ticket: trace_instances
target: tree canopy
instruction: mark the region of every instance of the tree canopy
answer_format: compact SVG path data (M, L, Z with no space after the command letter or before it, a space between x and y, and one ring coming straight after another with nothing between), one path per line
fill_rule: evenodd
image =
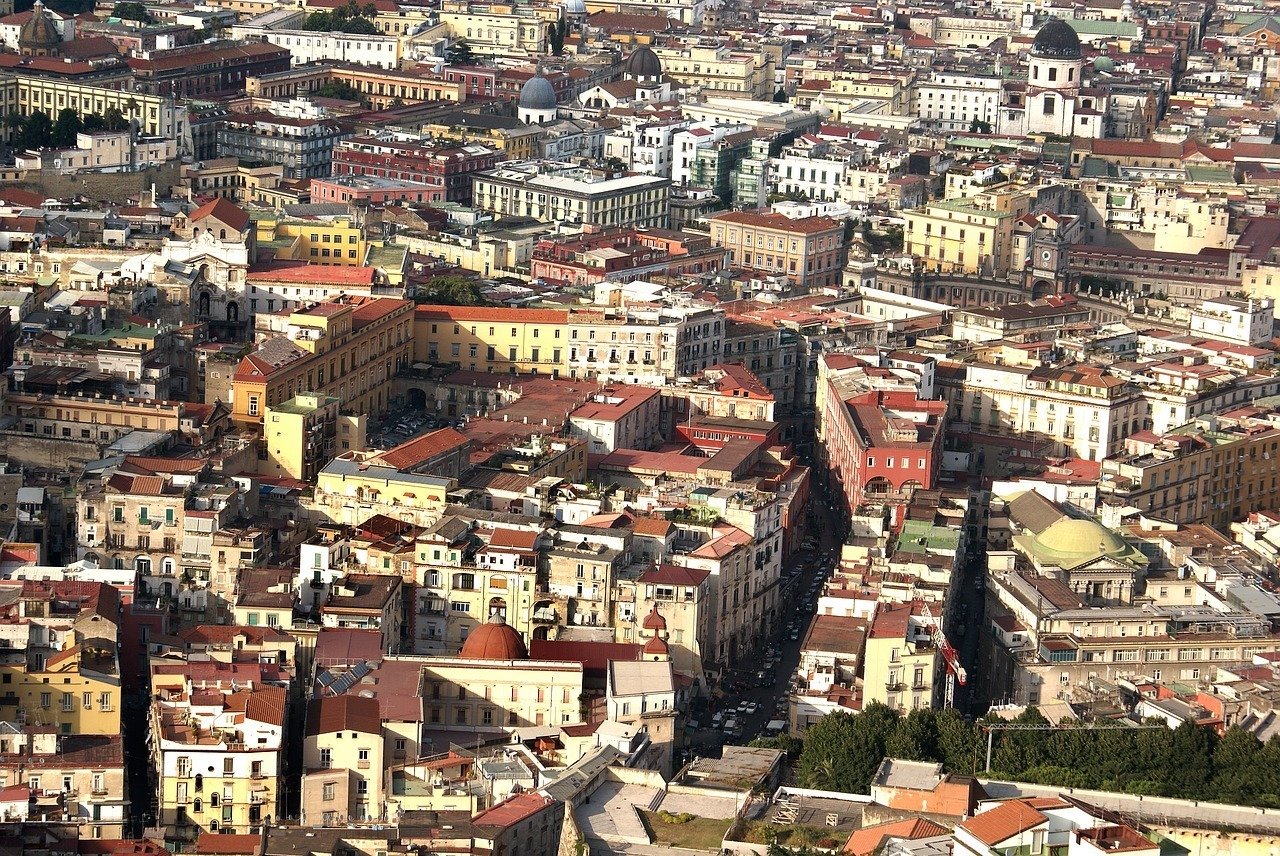
M354 0L350 0L347 4L330 10L312 12L303 20L302 29L310 31L370 35L379 33L373 20L376 16L376 8L373 4L359 5Z
M1185 723L1176 728L1134 729L1067 724L1053 730L1000 730L993 733L991 776L1061 787L1072 787L1267 807L1280 807L1280 736L1265 743L1235 726L1220 737L1212 728ZM797 769L799 781L805 787L865 793L883 757L941 762L947 771L976 775L984 771L987 736L982 726L999 721L986 719L969 725L955 710L915 710L905 716L873 701L860 713L830 713L806 732ZM1051 725L1033 708L1011 723L1036 727Z
M446 51L446 60L449 65L470 65L474 60L474 54L470 46L465 39L458 39L449 45Z
M145 23L153 23L153 17L142 3L131 0L122 0L114 5L112 12L112 16L117 18Z
M487 305L488 303L481 294L475 281L463 276L455 275L446 275L433 278L420 288L415 297L415 302L421 304L435 304L469 306Z

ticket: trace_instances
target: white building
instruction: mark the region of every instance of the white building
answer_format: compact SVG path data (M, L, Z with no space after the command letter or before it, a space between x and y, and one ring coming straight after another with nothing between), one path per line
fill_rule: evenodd
M1085 66L1079 38L1072 26L1059 18L1051 18L1037 33L1030 54L1028 80L1006 83L998 127L999 133L1020 136L1042 133L1099 139L1105 135L1105 120L1109 107L1109 96L1105 90L1086 88L1083 79Z
M1272 339L1274 318L1273 303L1272 299L1252 300L1241 300L1228 298L1203 301L1200 307L1191 310L1190 329L1192 333L1243 345L1261 345Z
M934 71L925 79L916 83L914 89L914 112L929 129L946 132L965 132L973 128L975 122L984 122L992 129L997 128L1003 83L1002 77L994 75L968 74Z
M401 56L401 42L399 36L374 34L352 34L284 29L274 30L254 25L239 25L231 28L232 39L264 41L289 50L294 66L323 61L336 61L389 69L399 68Z

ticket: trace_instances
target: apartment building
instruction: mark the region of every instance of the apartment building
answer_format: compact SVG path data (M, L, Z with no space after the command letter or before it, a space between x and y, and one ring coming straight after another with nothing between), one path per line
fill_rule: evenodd
M286 690L276 686L254 686L250 680L232 689L232 680L206 682L198 676L202 670L190 664L193 674L186 676L181 687L160 687L150 709L151 747L159 810L156 824L164 828L166 841L177 845L193 843L201 833L258 835L271 819L280 817L280 775L283 771L283 742L288 700Z
M414 361L436 364L455 364L464 369L489 372L557 375L566 368L569 310L420 305L413 310Z
M700 303L674 305L572 308L568 320L567 369L571 377L629 380L643 376L668 378L691 375L718 363L721 355L725 324L723 310Z
M933 71L925 78L916 82L913 88L914 113L927 127L941 132L962 133L985 127L988 131L997 128L1003 88L1003 78L993 75L960 73L949 71Z
M432 101L459 102L465 99L459 84L406 71L330 61L244 78L244 92L248 96L283 101L315 94L319 90L333 83L348 85L375 110L383 110L395 104L412 104Z
M122 695L118 646L120 614L119 590L99 582L29 581L5 583L0 589L9 595L3 608L5 649L0 661L3 695L13 707L12 714L20 724L51 728L56 735L120 735Z
M344 433L342 451L363 447L362 418L339 415L339 401L336 397L307 394L300 394L284 402L266 408L262 441L265 461L260 454L259 472L266 475L313 482L319 470L339 452L338 435Z
M268 338L241 360L233 379L233 420L242 425L261 425L268 408L280 405L302 392L338 398L342 412L365 414L381 413L391 404L393 379L398 371L410 364L412 356L412 304L408 301L386 298L357 298L318 304L279 315L258 315L258 332Z
M276 248L275 260L305 261L312 265L358 267L364 267L370 243L366 238L362 222L350 214L298 217L264 212L255 222L257 240L261 246L272 246ZM304 269L296 272L301 286L309 279L316 279L323 285L326 272L309 272ZM345 281L335 276L334 283L348 294L361 293L358 283ZM251 290L251 299L262 300L276 295L255 293ZM255 278L266 279L262 271L249 275L251 287ZM281 299L281 309L296 304ZM275 310L269 303L265 305L268 312ZM286 266L283 271L293 272Z
M523 640L533 639L535 625L546 625L549 600L541 583L540 573L548 537L537 528L513 528L455 514L445 515L417 539L415 573L418 579L415 595L413 651L426 654L454 654L460 651L470 635L496 614Z
M387 773L379 700L353 695L315 697L308 703L303 747L302 809L305 822L327 826L340 826L352 821L363 822L385 819Z
M325 118L302 116L288 116L262 111L250 113L232 113L218 125L216 137L216 157L236 157L241 161L281 165L288 179L310 179L329 175L334 146L341 140L351 136L352 132L345 127Z
M0 103L6 104L6 111L26 116L38 110L54 116L62 109L72 109L82 118L92 114L103 115L111 108L119 110L126 118L137 122L142 133L151 136L171 138L178 141L179 154L191 154L191 129L186 106L177 106L173 96L148 95L129 88L113 88L18 72L0 84Z
M392 34L351 34L339 32L318 32L296 29L272 29L249 22L232 26L232 38L266 43L288 49L294 66L323 61L335 61L392 70L400 68L403 36Z
M30 800L38 801L42 809L52 799L61 798L67 821L74 825L82 839L117 839L125 836L126 793L123 746L118 736L93 736L61 735L43 726L6 722L0 726L5 736L0 739L0 782L6 789L25 786L31 790Z
M839 221L824 217L792 219L776 213L736 211L717 215L711 219L711 235L713 246L727 248L731 265L786 277L794 289L801 291L839 285L843 264L841 257L844 228Z
M33 436L92 441L107 445L136 430L167 432L180 432L190 423L192 407L182 402L170 401L155 401L129 397L92 395L57 395L16 392L6 392L3 401L4 414L16 418L16 429Z
M774 59L768 51L735 49L721 44L693 44L686 47L659 47L652 50L660 60L662 74L687 87L699 89L709 96L771 102L775 91L774 72Z
M944 660L931 635L932 620L924 618L922 605L917 602L878 605L867 632L864 657L863 704L878 701L902 712L935 707L940 701L944 666Z
M476 173L473 179L473 205L479 209L506 216L531 217L543 222L557 222L608 227L666 227L668 223L670 178L652 175L616 175L571 164L551 161L509 161L492 170Z
M936 375L939 392L949 405L949 420L967 422L973 432L1005 440L1015 437L1047 455L1069 455L1099 462L1122 447L1123 439L1143 428L1148 410L1142 396L1132 384L1100 367L1086 364L1031 367L974 361L962 363L940 361Z
M978 194L970 198L932 202L919 209L905 211L904 252L919 257L926 270L942 273L1002 276L1012 269L1013 227L1017 219L1030 210L1031 196L1021 192L996 192Z
M615 637L621 642L638 642L642 635L654 634L645 644L645 654L650 655L664 648L675 671L700 679L704 674L704 653L715 650L717 632L713 625L714 605L714 584L710 571L704 568L683 567L667 564L657 564L632 580L621 581L620 601L632 600L631 620L615 622ZM660 646L652 641L659 637L665 645Z
M1276 488L1280 469L1280 415L1275 398L1255 401L1256 410L1200 417L1189 424L1160 435L1146 429L1124 438L1122 449L1104 459L1098 485L1099 501L1105 506L1137 508L1152 517L1182 524L1203 523L1221 529L1255 511L1280 509L1280 489Z
M439 191L441 200L467 205L472 202L472 176L476 173L491 169L496 165L501 153L496 149L478 143L465 145L442 144L433 146L382 138L378 136L365 136L343 140L333 151L333 176L364 176L418 182Z
M475 2L468 0L450 0L443 5L439 14L439 23L447 27L450 37L455 40L465 40L475 54L482 56L517 58L537 57L549 53L548 29L551 23L545 16L537 15L535 10L512 7L496 7L492 4Z

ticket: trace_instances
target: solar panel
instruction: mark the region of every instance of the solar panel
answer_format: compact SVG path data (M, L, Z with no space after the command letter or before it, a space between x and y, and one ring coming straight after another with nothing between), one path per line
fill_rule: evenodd
M336 679L328 688L336 695L340 695L346 692L366 675L370 672L368 664L362 661L354 666L348 671Z

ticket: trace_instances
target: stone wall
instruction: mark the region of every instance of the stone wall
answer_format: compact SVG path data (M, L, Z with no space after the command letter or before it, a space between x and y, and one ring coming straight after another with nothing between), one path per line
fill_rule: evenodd
M64 174L50 170L27 174L19 180L3 182L0 186L16 187L51 198L60 199L83 196L95 201L120 204L130 197L136 197L154 185L158 194L163 197L179 182L181 164L174 160L161 166L128 173L94 173Z

